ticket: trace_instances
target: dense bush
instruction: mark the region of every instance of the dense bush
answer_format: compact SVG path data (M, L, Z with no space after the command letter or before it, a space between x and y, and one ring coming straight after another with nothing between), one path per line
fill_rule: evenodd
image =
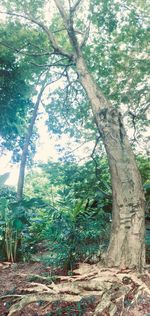
M12 189L6 186L0 189L0 259L5 259L9 261L14 262L20 260L29 260L30 256L35 249L35 245L39 239L32 232L32 228L35 216L35 209L37 214L37 208L42 206L42 202L36 199L31 199L29 200L25 199L18 203L16 196L16 192Z
M42 244L42 250L47 251L42 256L45 262L50 265L63 267L67 270L71 270L74 264L79 261L91 260L96 260L96 256L101 256L102 251L106 249L109 240L111 219L111 210L112 206L110 182L107 163L105 159L98 161L95 169L95 162L88 162L80 166L74 163L51 163L41 166L41 170L39 174L36 172L27 177L26 188L26 194L23 201L18 203L16 199L16 195L15 191L7 187L0 188L0 258L12 261L19 260L29 260L32 253L37 253L36 258L42 259L39 255L39 250ZM137 159L141 173L146 197L146 239L147 259L149 262L150 254L150 216L149 210L150 188L149 163L147 159L140 156Z
M0 190L0 225L1 223L0 230L0 246L1 251L0 255L5 258L9 261L13 262L17 260L19 255L19 252L21 252L21 256L23 255L22 242L24 238L24 237L27 233L28 227L28 219L25 208L21 204L16 201L16 195L14 191L6 187L4 187L4 188Z
M103 250L106 249L108 243L110 230L110 219L109 215L102 210L96 211L91 209L90 211L85 211L83 206L83 202L79 202L72 210L68 211L55 211L43 234L43 238L47 239L47 242L49 253L44 259L49 265L60 266L67 270L72 270L73 266L79 261L90 260L94 259L94 255L96 256L100 256Z

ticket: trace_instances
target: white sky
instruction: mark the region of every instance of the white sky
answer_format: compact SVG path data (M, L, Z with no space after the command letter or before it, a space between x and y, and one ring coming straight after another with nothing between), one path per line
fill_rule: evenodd
M36 153L34 159L34 163L42 162L47 164L48 160L53 161L57 161L60 155L56 149L56 145L60 145L66 149L66 150L70 151L70 148L75 151L75 155L80 159L85 159L89 156L89 152L91 154L94 147L94 142L91 142L87 143L75 150L77 148L79 144L76 143L75 140L66 135L62 135L61 137L58 137L52 134L51 135L48 133L48 129L45 123L47 116L47 115L43 110L42 113L36 123L38 130L39 135L39 139L37 140L36 149ZM17 185L19 169L19 164L14 164L10 162L12 153L7 151L6 150L5 155L3 155L0 159L0 175L5 173L6 172L10 172L10 176L6 182L6 184L11 186L15 186ZM139 153L142 149L142 144L140 143L139 151ZM146 134L147 137L149 135L148 130L145 134Z
M42 162L47 164L48 160L53 161L57 161L60 155L56 149L56 145L60 145L70 152L70 148L75 151L74 153L80 158L84 160L84 158L88 157L90 151L90 153L91 153L94 146L94 142L90 142L87 144L85 144L76 150L75 149L81 144L77 144L74 139L73 139L66 135L62 135L61 137L58 137L52 134L51 135L48 133L48 129L46 125L45 126L45 121L47 117L46 113L43 111L36 123L38 130L39 135L39 139L37 140L36 149L36 153L34 159L34 163ZM12 153L7 151L6 150L5 155L3 155L0 159L0 174L4 174L6 172L10 172L10 176L6 182L7 185L15 186L17 185L19 169L19 164L14 164L10 162Z

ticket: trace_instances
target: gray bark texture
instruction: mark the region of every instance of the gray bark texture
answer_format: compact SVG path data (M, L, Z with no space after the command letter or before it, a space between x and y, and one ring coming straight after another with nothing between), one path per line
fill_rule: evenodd
M114 266L122 268L133 268L140 270L145 266L145 245L144 241L145 229L145 224L144 207L145 201L141 179L136 163L134 155L124 128L121 112L112 106L105 98L97 87L87 69L82 56L77 59L77 67L82 84L89 98L98 129L104 143L110 168L112 184L113 203L112 218L112 227L111 236L106 259L106 264L109 266Z

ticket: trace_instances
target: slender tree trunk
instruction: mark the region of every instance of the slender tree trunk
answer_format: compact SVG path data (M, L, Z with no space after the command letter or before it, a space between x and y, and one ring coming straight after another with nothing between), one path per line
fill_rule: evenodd
M145 200L140 176L131 147L130 146L124 127L120 111L112 106L105 98L97 87L88 71L83 59L81 55L77 59L77 68L80 75L81 81L90 101L95 120L106 149L111 174L112 184L113 203L112 222L112 229L109 247L108 248L106 263L109 266L114 266L122 268L135 268L139 270L145 265L145 250L144 239L145 227L144 204Z
M37 116L39 107L41 100L41 98L45 88L46 76L45 79L42 84L40 91L38 95L32 115L31 119L27 132L25 139L23 148L22 152L20 165L18 182L17 187L17 200L20 201L22 200L23 194L24 181L25 175L25 171L27 158L29 145L32 135L34 126Z

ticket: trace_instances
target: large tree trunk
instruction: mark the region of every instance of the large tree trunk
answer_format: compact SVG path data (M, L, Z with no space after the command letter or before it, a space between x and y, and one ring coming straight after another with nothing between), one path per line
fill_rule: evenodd
M128 140L124 127L121 113L108 102L97 87L88 71L83 59L81 55L77 60L77 68L80 75L81 81L90 101L95 120L106 149L111 174L112 184L113 203L112 218L112 229L109 247L108 248L106 263L109 266L114 266L122 268L135 268L139 270L145 265L144 226L145 228L144 205L144 195L139 172L135 162L135 158Z

